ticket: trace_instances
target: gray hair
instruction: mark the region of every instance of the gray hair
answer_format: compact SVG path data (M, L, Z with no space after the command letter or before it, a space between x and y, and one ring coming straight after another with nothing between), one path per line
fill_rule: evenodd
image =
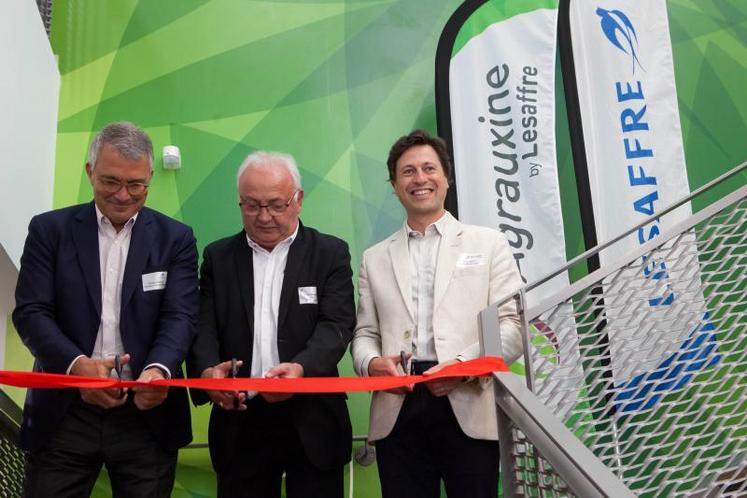
M147 157L151 172L153 169L153 148L151 140L144 131L132 123L128 122L116 122L108 125L101 130L95 137L90 145L88 155L88 162L91 166L92 171L95 167L96 161L104 145L108 145L112 147L125 158L130 161L137 161L145 157Z
M301 182L301 176L295 160L290 154L276 152L260 151L256 151L245 158L238 170L237 177L237 187L238 187L240 179L243 174L247 169L260 167L283 168L289 173L292 178L294 185L296 189L302 189Z

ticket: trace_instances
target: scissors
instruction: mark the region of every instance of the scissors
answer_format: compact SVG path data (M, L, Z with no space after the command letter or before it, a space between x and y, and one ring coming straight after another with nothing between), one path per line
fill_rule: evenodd
M114 357L114 369L118 380L121 381L122 379L122 371L123 367L120 355L116 354ZM126 394L124 388L119 388L119 399L124 398Z
M400 363L402 367L402 369L405 375L408 375L407 363L407 359L406 354L404 350L400 350Z
M238 366L236 358L232 358L231 361L231 368L230 372L231 378L237 378L238 370ZM233 399L233 406L235 410L239 410L239 399L236 395Z

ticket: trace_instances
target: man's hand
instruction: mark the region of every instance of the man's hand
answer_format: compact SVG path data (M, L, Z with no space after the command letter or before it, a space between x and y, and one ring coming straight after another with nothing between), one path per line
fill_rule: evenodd
M112 370L115 366L115 361L113 356L105 359L94 359L87 357L80 357L74 363L70 371L71 375L90 377L94 377L109 378ZM119 389L80 389L81 399L86 403L106 409L112 408L123 405L127 399L126 393L124 393ZM128 354L121 356L121 364L126 365L130 358Z
M161 404L167 397L169 388L166 386L136 386L131 389L135 391L134 402L137 408L141 410L149 410ZM163 372L158 368L152 367L142 371L137 381L140 382L150 382L154 380L165 379Z
M368 369L369 376L402 376L405 366L402 366L402 371L398 370L397 366L401 363L400 355L393 355L391 356L383 356L374 358L369 362ZM386 390L384 391L393 394L406 394L413 391L413 385L407 385L407 386ZM413 353L406 353L406 359L409 360Z
M304 376L304 371L303 366L298 363L281 363L265 372L265 378L300 378ZM293 393L260 393L263 398L269 403L273 403L287 400L293 396Z
M248 408L244 403L246 396L245 392L229 391L205 390L205 391L213 403L223 409L229 411L234 410L243 411ZM201 378L224 378L228 377L232 367L232 361L226 361L206 369L201 373ZM240 360L236 362L237 369L243 365L243 361Z
M439 397L447 395L458 386L463 383L463 377L449 377L426 381L425 384L428 389L434 396ZM424 376L432 375L446 367L460 362L456 359L452 359L438 364L432 367L423 373Z

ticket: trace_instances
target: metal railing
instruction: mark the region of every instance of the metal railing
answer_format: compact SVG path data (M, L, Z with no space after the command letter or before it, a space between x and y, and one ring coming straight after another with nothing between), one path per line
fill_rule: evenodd
M633 493L649 497L672 496L747 496L747 186L743 186L636 249L617 264L602 267L537 306L525 307L527 293L553 278L654 221L649 219L613 240L572 260L568 265L486 309L481 315L486 352L498 342L497 306L512 298L517 301L523 325L525 383L557 423L594 456L594 461L614 473ZM565 439L557 437L548 445L537 425L523 419L531 414L510 411L524 393L498 376L497 401L499 405L504 491L507 496L588 496L588 487L580 487L575 471L563 468L575 460ZM670 212L746 169L746 162L665 211ZM591 479L604 496L603 482L591 472ZM589 466L585 458L575 463Z
M51 35L52 9L52 0L36 0L37 5L40 15L42 21L46 32L48 37Z
M0 498L20 497L22 492L24 469L25 462L23 453L19 447L19 438L21 414L21 409L0 389Z

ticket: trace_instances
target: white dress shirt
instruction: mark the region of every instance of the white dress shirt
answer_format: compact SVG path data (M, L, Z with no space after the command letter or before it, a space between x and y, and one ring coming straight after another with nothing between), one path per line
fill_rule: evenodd
M434 287L438 252L441 240L442 228L444 218L443 216L437 221L427 226L423 234L406 226L408 234L408 246L410 258L410 266L412 293L412 302L415 313L415 326L412 337L412 345L413 361L438 361L435 346L433 327Z
M91 358L96 359L102 359L126 353L121 337L120 328L121 296L123 279L132 235L132 230L137 218L137 212L124 226L119 232L95 205L97 219L99 256L102 299L101 318L97 335ZM153 363L144 367L144 370L153 367L157 367L163 371L165 377L171 378L170 370L162 364ZM122 369L122 378L132 380L133 376L132 371L129 365L124 365ZM79 355L70 364L67 370L68 375L77 360L84 355ZM113 370L111 376L117 376Z
M262 378L268 370L280 363L277 342L277 333L279 304L283 284L285 268L290 247L298 233L298 225L293 234L279 243L269 252L255 242L247 235L247 241L253 252L254 317L253 332L253 347L251 369L251 377ZM255 396L257 392L248 392L246 396L250 398Z
M446 216L446 212L440 219L428 226L423 234L411 229L405 221L404 229L408 235L408 248L410 260L411 287L412 301L415 317L415 327L412 337L412 361L438 361L435 345L433 328L434 288L438 254ZM360 371L368 373L370 363L377 355L369 354L360 362Z
M92 358L101 359L116 355L123 355L125 352L119 328L120 320L122 282L131 240L132 230L138 214L126 222L124 227L118 232L108 219L96 208L98 227L99 255L102 297L101 319L93 351ZM132 379L132 373L129 365L125 365L122 371L124 378Z

